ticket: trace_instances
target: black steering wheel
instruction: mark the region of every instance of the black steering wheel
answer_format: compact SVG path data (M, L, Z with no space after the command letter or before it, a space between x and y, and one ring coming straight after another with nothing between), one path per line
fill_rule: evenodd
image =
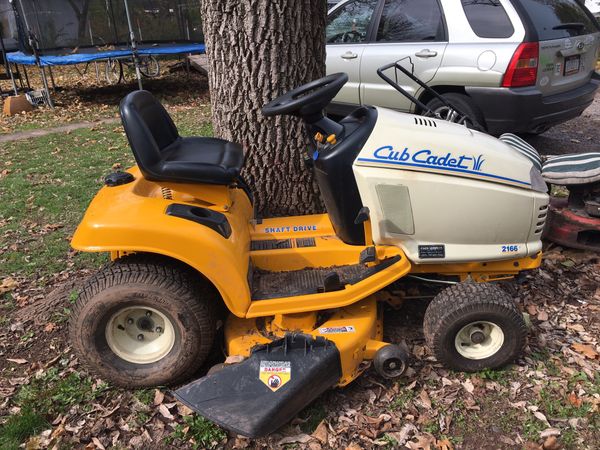
M342 32L332 36L327 40L327 43L342 43L359 42L363 40L364 34L358 31L352 30L346 32Z
M322 117L322 112L349 79L347 73L335 73L298 87L276 98L265 105L262 109L263 116L289 115L298 116L310 122L318 120Z

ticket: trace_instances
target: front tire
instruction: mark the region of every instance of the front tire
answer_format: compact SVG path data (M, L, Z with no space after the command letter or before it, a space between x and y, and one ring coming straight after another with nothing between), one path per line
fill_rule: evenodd
M142 257L134 255L115 261L89 280L83 287L74 308L70 323L70 336L75 353L85 365L102 378L116 385L131 388L176 384L190 377L204 363L212 348L216 332L216 319L215 308L218 297L214 289L204 284L202 279L192 270L166 259Z
M424 333L428 345L438 360L451 369L468 372L499 368L511 362L521 354L526 343L527 329L523 317L508 294L497 286L490 284L468 283L459 283L441 292L435 297L425 313L424 326Z

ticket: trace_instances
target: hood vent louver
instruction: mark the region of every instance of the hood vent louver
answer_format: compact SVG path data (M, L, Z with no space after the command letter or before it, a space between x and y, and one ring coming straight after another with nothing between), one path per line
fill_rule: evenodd
M535 235L539 235L543 232L547 216L548 210L548 206L547 204L539 207L539 210L537 218L537 222L535 226L535 230L534 233Z
M426 118L420 117L416 117L414 118L416 126L417 125L431 127L437 127L437 123L433 120Z

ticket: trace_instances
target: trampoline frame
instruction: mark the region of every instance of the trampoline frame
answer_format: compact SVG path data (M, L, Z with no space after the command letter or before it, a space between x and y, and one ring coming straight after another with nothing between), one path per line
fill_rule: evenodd
M40 55L36 37L28 23L27 18L18 13L18 8L14 8L16 19L23 26L27 36L28 42L33 54L29 56L21 52L6 53L6 61L12 79L13 75L11 64L15 64L18 72L18 65L37 65L42 80L46 103L49 107L54 108L45 69L47 66L52 83L55 88L51 68L55 65L73 65L94 62L108 61L112 59L121 60L125 59L133 61L139 90L143 90L142 75L140 68L140 55L152 55L204 53L205 48L203 43L171 44L156 44L145 47L139 45L132 24L128 0L123 0L127 22L129 37L126 49L115 50L93 53L79 52L76 56L89 55L78 61L74 54L64 55ZM19 3L24 12L22 0L11 0ZM185 48L183 50L173 51L174 46ZM19 94L15 83L13 83L15 95ZM170 47L172 51L164 51ZM98 77L98 69L96 65L96 72Z

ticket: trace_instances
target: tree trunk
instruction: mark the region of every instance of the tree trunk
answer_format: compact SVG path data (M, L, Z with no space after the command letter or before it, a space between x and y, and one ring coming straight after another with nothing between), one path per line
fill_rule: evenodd
M246 166L243 175L252 188L259 211L265 216L304 214L322 210L321 201L311 173L304 166L303 159L308 143L301 120L286 116L265 119L260 112L262 106L277 96L304 83L325 76L325 38L326 0L202 0L202 17L209 64L209 81L214 131L215 136L241 143L246 153Z

